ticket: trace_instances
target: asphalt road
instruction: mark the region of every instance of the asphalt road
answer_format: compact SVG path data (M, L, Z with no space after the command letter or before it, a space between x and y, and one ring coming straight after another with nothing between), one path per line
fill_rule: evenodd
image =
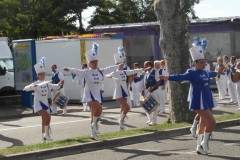
M53 158L48 160L110 160L156 160L160 159L163 160L187 160L185 159L194 160L240 160L240 126L236 126L234 127L226 128L214 131L213 133L214 137L210 142L210 148L213 154L207 155L197 155L195 150L196 148L196 140L189 135L178 136L163 140L153 141L131 145L113 148L78 154L62 157Z
M41 142L41 119L39 115L34 117L28 117L20 119L12 119L4 120L0 121L0 149L9 147L14 146L34 144ZM79 136L90 135L91 131L90 124L90 112L78 112L74 113L69 113L68 116L52 116L51 125L52 132L51 137L55 140L62 140ZM104 117L102 121L101 120L99 125L101 133L105 133L119 131L118 127L119 111L118 107L117 108L104 110ZM138 107L140 108L135 108L128 114L128 118L126 122L126 129L142 128L147 126L145 123L147 120L146 116L142 108ZM162 123L167 120L167 115L165 114L158 117L158 123Z
M28 117L17 119L8 119L0 121L0 149L15 146L27 145L39 143L41 142L42 135L41 134L41 119L39 115L34 117ZM90 112L77 112L75 113L69 113L68 116L52 116L51 126L52 130L51 137L55 140L63 140L79 136L90 135L91 132L89 115L90 117ZM111 109L108 105L108 109L104 109L104 119L100 122L99 129L101 133L105 133L118 131L119 108L115 107ZM142 108L138 107L139 108L133 108L131 112L128 113L128 118L125 125L127 130L132 129L138 128L142 128L147 126L145 123L147 120L146 116ZM216 107L213 111L214 115L219 116L217 115L229 114L238 112L237 107L233 105L229 105L219 104L219 107ZM158 116L157 124L165 122L168 118L168 114L163 114ZM169 113L168 107L166 107L166 112ZM116 106L116 103L112 102L108 103L115 103L111 106ZM103 104L107 106L107 103Z

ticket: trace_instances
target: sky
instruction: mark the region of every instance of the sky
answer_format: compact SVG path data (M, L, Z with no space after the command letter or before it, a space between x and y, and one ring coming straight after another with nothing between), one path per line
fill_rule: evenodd
M196 15L200 18L210 18L225 17L236 16L240 16L240 0L202 0L199 4L194 6L194 11L195 9ZM89 9L84 10L83 15L84 20L83 23L85 29L88 25L88 21L90 20L90 17L94 10L95 10L94 7L87 8Z

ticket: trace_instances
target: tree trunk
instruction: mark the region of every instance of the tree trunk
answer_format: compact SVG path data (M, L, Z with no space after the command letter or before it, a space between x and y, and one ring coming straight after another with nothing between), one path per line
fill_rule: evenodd
M155 0L154 6L154 10L157 17L160 22L160 44L164 59L166 60L166 64L167 68L169 74L178 74L185 73L189 66L189 61L188 38L188 32L187 28L188 24L188 18L187 13L183 10L185 1L183 0ZM189 84L186 83L182 84L179 82L170 82L169 90L170 98L170 103L169 105L170 109L169 120L173 123L181 122L186 121L192 121L194 117L194 113L190 111L189 112L187 98L188 94Z
M82 18L82 11L80 11L78 15L77 13L77 15L79 22L79 33L81 34L85 33L85 31L83 27Z

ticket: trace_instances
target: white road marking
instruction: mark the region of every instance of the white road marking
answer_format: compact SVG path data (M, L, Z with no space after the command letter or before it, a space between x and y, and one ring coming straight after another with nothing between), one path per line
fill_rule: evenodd
M121 147L123 149L130 150L128 149L133 150L134 149L135 150L149 152L159 152L170 153L185 154L196 154L196 151L182 152L174 151L170 151L158 150L140 149L133 148Z
M227 146L235 145L239 145L240 143L226 143L228 144L223 144Z

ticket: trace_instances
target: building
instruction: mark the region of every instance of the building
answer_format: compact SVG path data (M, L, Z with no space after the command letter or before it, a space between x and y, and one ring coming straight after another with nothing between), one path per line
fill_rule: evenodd
M228 55L229 56L233 55L240 59L240 17L227 17L225 18L213 18L197 19L193 19L188 27L190 35L189 40L189 49L191 46L193 41L193 37L198 36L202 38L206 37L209 42L205 54L205 56L210 64L215 61L218 56ZM121 32L126 36L123 40L123 45L125 49L127 60L128 65L130 65L137 61L140 64L147 60L155 60L163 58L159 44L159 39L160 31L158 22L151 22L147 23L139 23L119 24L107 25L95 26L87 29L95 33L114 32Z

